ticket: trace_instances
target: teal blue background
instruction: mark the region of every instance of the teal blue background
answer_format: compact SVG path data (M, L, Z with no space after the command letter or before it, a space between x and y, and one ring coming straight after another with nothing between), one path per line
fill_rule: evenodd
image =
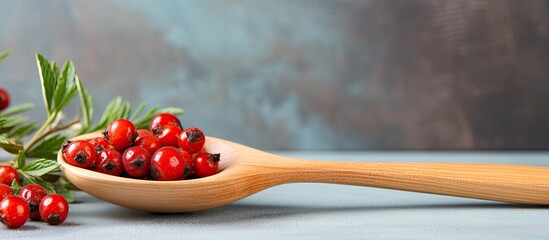
M34 52L38 52L58 61L72 58L84 84L95 96L98 113L115 96L120 95L137 105L142 100L154 105L183 107L187 112L182 119L184 126L199 126L208 134L269 150L299 150L418 149L547 149L549 85L547 78L549 70L549 5L547 1L487 1L477 0L441 1L383 1L379 0L333 1L253 1L239 0L197 1L29 1L2 1L0 19L0 49L14 48L13 55L0 65L0 84L12 93L14 102L41 102ZM43 118L44 113L41 109L30 114L35 118ZM75 112L78 106L74 105L70 111Z

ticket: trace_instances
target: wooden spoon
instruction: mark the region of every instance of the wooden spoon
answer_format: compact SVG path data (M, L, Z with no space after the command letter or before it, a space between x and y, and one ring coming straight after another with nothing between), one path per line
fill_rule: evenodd
M57 158L63 172L70 181L82 190L96 197L120 206L154 212L188 212L209 209L223 206L273 186L289 183L306 182L345 184L420 192L516 203L545 205L549 204L549 167L522 166L518 165L443 163L393 163L371 162L338 162L303 160L279 156L268 153L222 139L208 137L205 148L208 152L221 153L220 173L209 177L191 180L171 181L162 181L142 180L111 176L66 164L60 151ZM74 139L89 139L102 136L99 132L80 136Z

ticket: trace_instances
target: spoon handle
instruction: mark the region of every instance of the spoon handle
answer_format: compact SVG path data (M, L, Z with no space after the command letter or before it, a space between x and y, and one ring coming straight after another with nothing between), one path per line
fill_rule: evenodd
M276 168L280 170L279 180L286 182L313 182L355 185L391 189L455 196L515 203L545 205L549 205L549 167L522 166L518 165L443 163L409 163L337 162L300 160L284 158Z

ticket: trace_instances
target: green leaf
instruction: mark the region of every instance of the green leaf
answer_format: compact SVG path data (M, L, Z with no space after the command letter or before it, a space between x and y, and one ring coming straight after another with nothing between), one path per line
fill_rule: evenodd
M63 196L64 196L68 203L73 203L75 202L75 198L72 192L64 185L57 185L55 189L57 193L62 195Z
M25 117L18 115L14 116L4 117L1 117L6 119L6 121L3 125L3 127L7 126L11 126L14 127L18 125L27 121L28 119Z
M171 107L169 108L165 108L153 107L146 113L142 116L137 119L133 120L132 121L137 129L148 128L150 122L154 116L160 113L170 113L176 115L180 115L184 113L184 110L180 108L175 108Z
M12 50L11 48L6 50L5 50L1 52L0 53L0 62L2 62L5 58L11 54Z
M14 127L12 126L6 126L2 125L1 127L0 125L0 134L2 134L10 132Z
M10 116L27 111L35 107L33 103L25 103L27 104L22 104L10 107L0 113L0 117L6 117Z
M58 173L56 172L52 172L54 173L49 173L41 176L42 179L48 182L56 182L59 178L60 180L61 176L55 173Z
M11 184L11 186L10 186L13 191L13 194L16 195L17 195L17 194L21 187L18 182L14 179Z
M59 68L55 60L52 60L50 64L50 68L53 75L53 79L56 84L56 88L58 83L59 77Z
M55 189L53 185L43 180L39 177L31 177L32 181L34 181L34 183L41 185L46 191L48 194L52 194L56 193Z
M59 68L55 60L52 60L50 64L50 68L55 78L57 78L59 74Z
M145 101L141 103L135 110L132 115L129 119L131 121L132 121L136 120L139 115L143 111L147 104L147 102Z
M22 186L24 186L35 183L34 179L35 178L29 175L27 175L21 170L17 170L19 175L21 179Z
M18 116L12 116L3 118L7 120L5 120L0 127L0 134L7 133L15 129L16 128L20 127L20 125L25 123L28 119L26 117Z
M16 140L20 140L28 135L38 129L38 125L35 123L27 123L19 125L11 130L6 136L10 138L12 138Z
M42 90L45 106L50 117L53 113L53 100L54 94L57 84L55 71L56 67L55 62L54 65L53 70L47 59L38 53L36 53L36 58Z
M75 69L71 60L67 60L64 65L59 76L58 75L56 87L54 95L54 110L58 112L62 111L70 102L76 94L77 88L75 82Z
M158 113L159 107L153 107L141 117L133 121L132 121L137 129L147 128L150 123L150 120Z
M104 129L114 120L116 119L115 116L121 107L122 99L121 97L116 97L107 105L103 114L100 120L90 131L91 132Z
M26 152L25 155L30 158L39 158L56 159L57 153L60 149L62 145L67 138L64 136L59 134L50 137L40 142Z
M41 177L37 177L27 174L29 173L23 170L25 169L21 169L17 170L21 179L22 185L25 186L31 184L38 184L42 186L46 191L49 195L50 194L56 193L54 186L40 178Z
M17 154L20 150L23 150L23 146L22 145L2 136L0 136L0 148L2 148L6 151L13 154Z
M184 114L184 110L182 108L170 107L166 107L168 108L163 108L159 109L158 113L169 113L175 115L180 115Z
M83 115L82 123L83 127L82 133L86 132L91 126L94 114L94 105L93 98L82 85L78 75L75 76L76 82L76 84L80 98L81 102L81 106Z
M14 116L12 117L2 118L5 119L2 123L0 127L0 134L7 133L11 131L17 126L20 124L24 123L27 119L23 117L18 116Z
M131 105L130 103L126 101L122 106L121 110L118 115L117 115L115 119L119 119L121 118L128 119L131 113Z
M23 171L27 174L34 177L39 177L45 174L55 171L57 171L60 165L60 164L55 161L46 159L39 159L30 162L21 169Z
M66 188L70 190L77 191L81 191L81 189L80 189L72 183L71 182L67 182L64 186Z
M164 108L154 107L150 109L145 113L139 116L143 111L146 106L146 102L141 103L136 109L134 113L131 115L132 110L131 105L128 101L124 102L121 97L116 97L107 105L103 114L99 122L93 127L85 132L92 132L104 129L113 121L120 118L130 119L133 122L137 129L146 128L149 126L150 121L153 117L159 113L170 113L176 115L180 115L184 113L184 109L171 107L169 108Z
M18 169L22 169L25 165L25 156L23 151L19 151L18 154L15 168Z

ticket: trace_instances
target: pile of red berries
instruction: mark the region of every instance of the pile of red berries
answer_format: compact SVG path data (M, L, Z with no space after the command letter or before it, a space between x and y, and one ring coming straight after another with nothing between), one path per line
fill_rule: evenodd
M30 184L25 186L20 189L16 196L13 191L7 184L11 184L14 180L19 182L19 177L16 170L12 167L8 166L0 166L0 221L9 228L18 228L24 225L28 218L32 220L43 220L51 225L57 225L63 223L68 215L69 207L68 203L62 195L56 194L51 194L49 196L44 188L37 184Z
M187 179L194 177L205 177L217 173L220 154L207 153L202 149L207 138L199 128L189 128L183 129L179 120L176 116L168 113L162 113L155 116L151 121L150 130L144 129L136 130L134 125L131 121L124 119L119 119L112 122L104 133L104 137L97 138L86 141L80 140L66 142L63 146L63 155L66 161L71 165L94 170L105 174L135 178L166 181Z

